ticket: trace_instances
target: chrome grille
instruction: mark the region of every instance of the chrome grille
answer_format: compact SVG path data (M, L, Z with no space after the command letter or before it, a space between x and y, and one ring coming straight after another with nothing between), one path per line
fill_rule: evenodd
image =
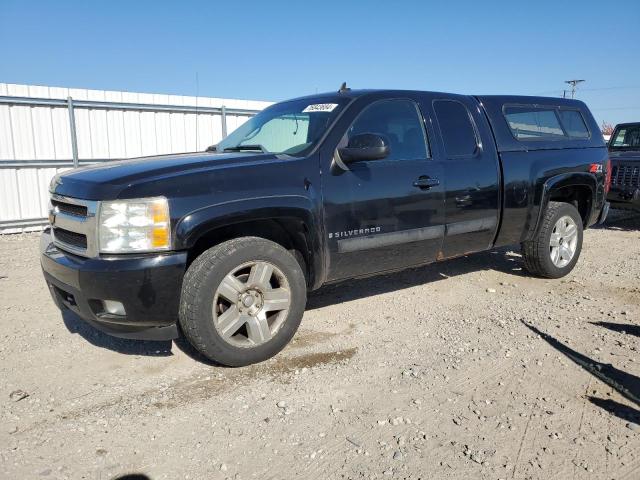
M53 207L57 207L62 212L82 217L86 217L88 213L87 206L68 203L56 200L51 201Z
M62 250L85 257L94 257L98 255L97 236L97 218L98 202L78 199L52 194L51 199L51 208L49 218L55 245Z
M636 187L640 187L640 165L615 165L612 170L612 185L617 186Z

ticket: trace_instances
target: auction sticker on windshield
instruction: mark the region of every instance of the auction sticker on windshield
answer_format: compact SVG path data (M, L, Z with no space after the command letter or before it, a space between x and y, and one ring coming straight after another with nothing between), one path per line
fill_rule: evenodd
M308 106L302 111L303 113L314 112L330 112L334 110L338 105L339 104L329 103L325 103L323 104L312 104Z

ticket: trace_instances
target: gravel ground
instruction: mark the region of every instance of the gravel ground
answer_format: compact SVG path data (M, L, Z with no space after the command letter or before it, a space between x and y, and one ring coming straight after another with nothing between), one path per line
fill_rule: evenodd
M40 275L37 234L0 236L0 478L110 479L126 473L144 473L151 479L389 478L408 479L639 479L640 471L640 215L616 213L605 227L586 231L582 257L570 277L553 281L527 277L519 255L508 250L493 251L396 274L348 282L312 293L303 323L292 344L273 360L246 368L230 369L206 364L183 343L115 340L87 326L71 314L57 312Z

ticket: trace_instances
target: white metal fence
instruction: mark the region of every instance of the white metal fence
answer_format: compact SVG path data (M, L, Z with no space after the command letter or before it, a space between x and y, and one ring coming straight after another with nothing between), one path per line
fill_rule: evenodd
M149 155L195 151L201 151L216 143L258 111L268 106L271 102L125 92L92 90L9 84L0 83L0 233L10 233L41 228L46 223L49 181L57 172L91 163Z

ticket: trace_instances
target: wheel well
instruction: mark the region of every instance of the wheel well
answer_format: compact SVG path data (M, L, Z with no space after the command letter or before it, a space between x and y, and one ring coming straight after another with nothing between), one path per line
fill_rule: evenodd
M592 209L593 196L591 189L585 185L574 185L572 186L567 186L555 189L550 193L549 201L563 202L573 204L580 214L583 223L583 227L586 228L588 224L589 217Z
M311 251L308 240L309 230L304 222L296 218L278 218L276 219L266 219L247 221L231 224L213 229L202 235L188 251L187 267L204 251L216 245L229 240L245 236L259 237L275 242L291 252L300 264L308 283L312 277Z

